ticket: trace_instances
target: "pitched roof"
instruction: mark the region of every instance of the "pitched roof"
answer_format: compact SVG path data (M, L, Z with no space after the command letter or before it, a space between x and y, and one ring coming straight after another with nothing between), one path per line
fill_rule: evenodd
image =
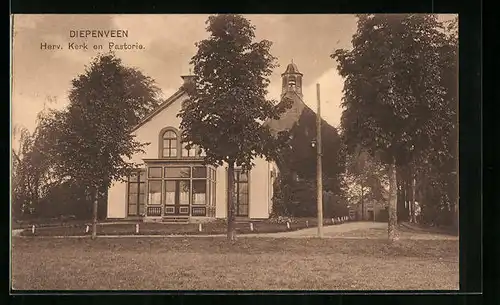
M282 97L281 102L284 102L284 98L289 98L293 100L291 108L287 109L281 116L279 120L274 120L268 119L264 124L270 127L272 133L275 134L282 131L286 130L290 130L299 119L305 110L315 115L317 114L305 103L300 95L293 91L289 91ZM332 126L322 118L322 125L331 126L329 127L336 128Z
M135 131L149 121L158 114L173 103L185 93L185 90L181 87L172 95L168 98L155 109L150 113L143 118L136 126L132 128L131 132Z
M298 120L303 111L307 106L303 101L301 97L295 92L289 91L281 99L280 103L283 103L284 99L288 98L292 100L292 106L284 112L278 120L274 120L270 119L265 122L265 125L270 127L272 133L277 133L286 130L290 130L293 126Z

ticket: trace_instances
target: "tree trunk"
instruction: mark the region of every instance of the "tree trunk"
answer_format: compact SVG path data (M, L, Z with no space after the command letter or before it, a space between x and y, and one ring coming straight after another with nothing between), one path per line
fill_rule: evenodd
M391 242L398 240L397 231L397 186L396 171L394 159L392 159L389 165L389 202L388 211L389 215L388 228L388 237Z
M408 219L411 224L413 221L413 195L413 169L411 165L409 165L408 174L408 185L407 183L408 188L407 192L408 196Z
M408 167L405 173L405 221L411 221L411 175L410 170Z
M404 185L404 221L409 221L410 217L410 206L409 193L410 195L409 189L410 185L409 183L409 179L407 173L405 172L403 187Z
M404 179L402 179L404 175L403 175L401 166L395 166L395 186L397 191L396 192L396 204L397 218L398 222L403 220L404 208L404 198L403 194L404 190L404 186L403 183Z
M416 187L416 183L415 174L414 176L412 172L411 181L411 194L412 192L411 199L411 222L416 223L416 206L415 201Z
M407 194L406 189L407 191L407 185L406 172L403 172L403 175L399 178L402 180L401 183L402 190L400 195L403 197L401 198L402 206L401 204L402 210L402 214L401 212L402 217L400 219L398 215L399 222L407 221L408 217L407 200Z
M97 186L95 189L95 194L93 206L93 210L92 229L92 239L96 239L97 237L97 223L98 207L99 193L99 189Z
M453 224L452 222L453 227L456 232L459 232L459 215L458 202L456 201L454 202L453 213Z
M426 179L424 175L420 175L419 174L417 182L420 184L416 187L416 195L415 199L418 204L420 209L420 213L418 221L423 222L423 223L428 222L425 215L427 213L426 208L427 210L426 204L427 194L427 190Z
M227 213L227 239L231 241L236 241L235 224L235 208L234 199L235 195L234 184L234 162L229 162L228 171L228 190Z
M414 206L413 205L413 189L412 184L413 186L413 180L410 180L409 189L409 200L408 204L409 210L409 222L412 223L413 223ZM410 179L412 179L411 176Z

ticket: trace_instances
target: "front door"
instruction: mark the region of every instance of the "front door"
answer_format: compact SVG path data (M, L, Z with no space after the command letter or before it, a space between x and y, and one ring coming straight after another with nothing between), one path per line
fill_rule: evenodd
M177 216L182 215L189 216L189 204L190 184L190 180L166 180L165 183L165 208L164 212L165 216Z
M249 217L249 194L248 181L248 177L247 173L240 170L235 170L234 172L235 178L234 176L235 206L235 216L240 217Z

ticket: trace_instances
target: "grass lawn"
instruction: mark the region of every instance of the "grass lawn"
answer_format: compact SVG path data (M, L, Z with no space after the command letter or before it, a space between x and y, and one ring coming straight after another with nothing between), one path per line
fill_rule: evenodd
M399 224L397 230L400 238L405 239L448 239L458 239L458 236L450 233L438 231L426 228L419 228L411 225L405 224ZM330 234L336 237L343 237L372 238L387 239L387 228L371 228L369 229L365 229L353 230L345 232L341 232Z
M195 223L185 224L145 223L140 223L139 235L200 235L225 234L227 231L225 221L215 221L202 224L202 232L199 231L199 225ZM236 224L236 230L238 234L259 233L272 233L299 230L309 227L313 227L317 225L317 219L311 218L301 218L296 220L290 224L290 228L287 227L286 223L272 223L267 220L253 222L253 232L250 228L250 224L245 222ZM37 227L35 231L35 236L77 236L90 235L90 233L85 233L86 224L83 222L56 226ZM135 235L135 223L103 223L98 225L98 235ZM30 228L26 228L21 234L21 236L34 236ZM324 225L332 225L331 219L324 219Z
M232 245L223 238L174 237L170 238L124 238L111 239L58 239L12 238L12 289L63 290L99 289L110 290L267 290L307 290L458 289L458 241L448 240L401 240L392 246L384 240L372 239L353 240L349 239L294 239L242 238Z
M11 226L12 224L12 229L30 229L34 223L38 227L58 227L63 226L67 227L78 226L82 226L86 224L91 222L91 220L83 220L67 218L63 218L59 217L60 218L54 218L48 219L46 218L42 219L38 218L22 220L16 220L12 221ZM101 223L116 222L118 220L109 220L100 220ZM124 221L130 222L130 220L122 220Z

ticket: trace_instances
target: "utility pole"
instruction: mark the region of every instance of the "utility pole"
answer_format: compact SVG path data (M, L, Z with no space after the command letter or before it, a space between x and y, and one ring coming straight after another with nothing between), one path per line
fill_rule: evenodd
M319 82L316 86L317 90L317 199L318 221L318 237L323 238L323 202L322 197L323 193L322 176L322 148L321 125L321 117L320 94L320 85Z
M364 217L365 213L364 198L364 188L362 182L361 183L361 220L364 221L365 219Z

